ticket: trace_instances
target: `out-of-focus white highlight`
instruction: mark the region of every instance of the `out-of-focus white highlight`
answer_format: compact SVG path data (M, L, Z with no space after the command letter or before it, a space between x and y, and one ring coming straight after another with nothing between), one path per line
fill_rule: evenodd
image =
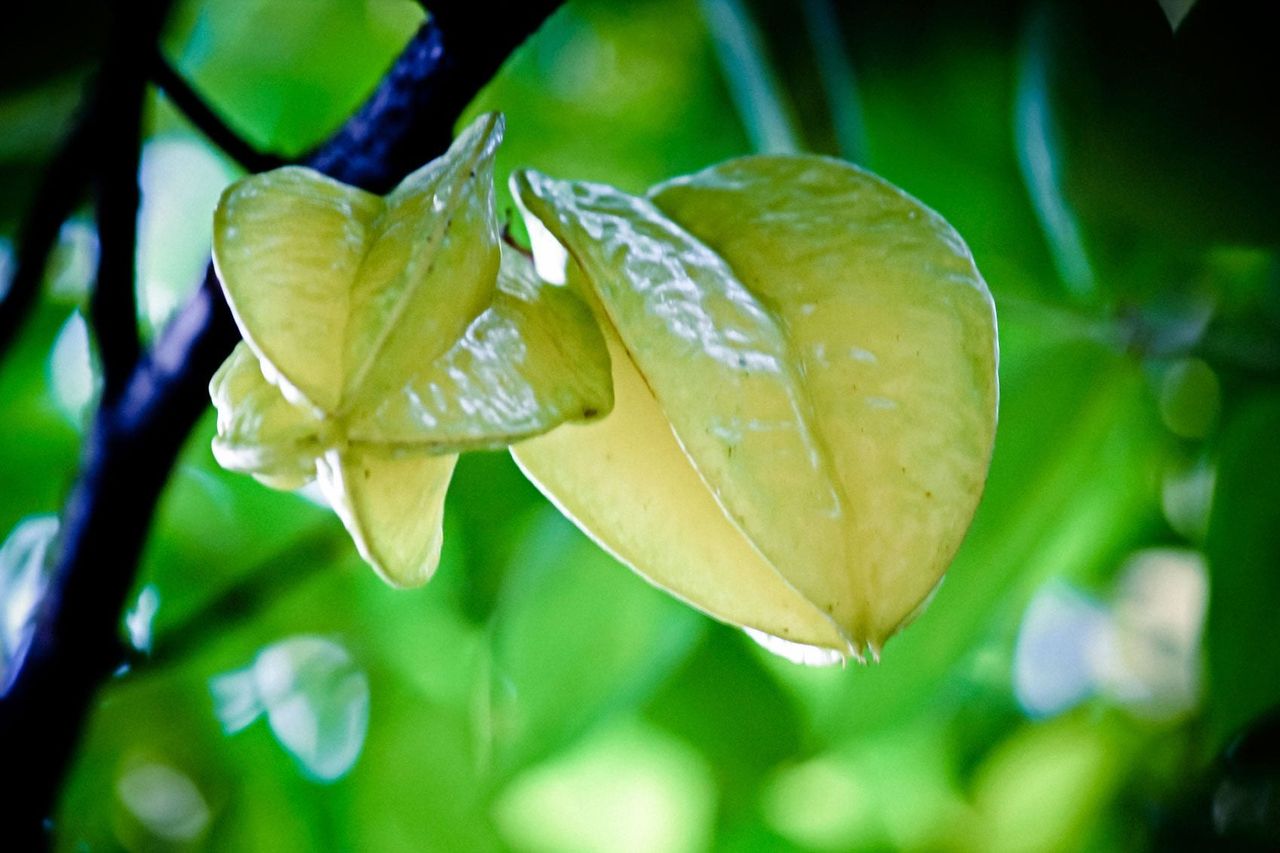
M791 641L751 628L743 628L746 635L766 650L793 663L817 667L827 667L845 664L846 656L835 650Z
M1125 568L1097 665L1100 683L1107 694L1145 716L1159 718L1174 717L1195 707L1200 687L1200 642L1207 609L1208 584L1205 563L1197 552L1169 549L1154 549L1134 554Z
M49 550L59 531L59 520L54 514L26 517L16 525L0 547L0 698L7 694L22 667L34 633L34 617L49 580Z
M89 220L71 219L61 226L56 244L50 256L46 274L47 292L54 299L64 303L80 304L89 297L97 268L100 248L96 227Z
M152 623L160 602L159 593L155 586L149 584L142 589L133 608L126 614L125 623L132 647L144 653L149 653L152 645Z
M530 238L535 270L540 278L552 284L565 284L567 280L567 269L569 261L568 252L537 217L526 213L523 218Z
M1135 553L1124 565L1109 605L1095 600L1059 582L1042 589L1028 607L1018 636L1013 675L1015 695L1028 714L1040 717L1061 713L1092 696L1100 696L1146 718L1171 719L1194 709L1199 696L1201 642L1208 592L1206 568L1200 554L1190 550L1152 549Z
M0 301L6 297L10 288L15 268L14 258L11 241L0 236Z
M289 638L264 648L249 667L217 676L210 681L216 713L228 735L240 731L264 713L274 736L312 778L332 782L349 772L363 748L368 726L370 698L368 678L343 647L329 638L302 635Z
M1019 635L1014 660L1014 692L1021 706L1033 716L1050 716L1069 709L1090 695L1094 691L1093 647L1104 631L1108 616L1105 607L1064 584L1052 584L1041 591L1032 601L1026 612Z
M127 770L117 781L116 794L123 805L149 831L161 839L172 842L188 842L196 839L208 825L211 817L210 809L195 783L186 775L170 766L157 763L144 763Z
M54 403L59 412L78 429L84 429L87 425L100 392L101 378L91 347L88 326L82 314L77 310L72 313L59 332L51 352L48 365L48 377Z
M328 509L333 507L325 493L323 488L317 480L313 480L293 492L295 494L316 506Z
M196 138L173 135L152 140L144 146L140 167L142 199L139 215L138 260L141 316L151 329L160 329L201 282L210 249L209 229L192 229L191 222L210 222L221 193L234 177L230 167L206 144Z

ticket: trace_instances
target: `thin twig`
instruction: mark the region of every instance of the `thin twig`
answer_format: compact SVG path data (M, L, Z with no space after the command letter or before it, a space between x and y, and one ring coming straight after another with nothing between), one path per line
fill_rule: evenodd
M122 392L140 355L135 278L138 209L140 201L138 177L147 73L137 54L155 42L167 11L168 0L151 4L117 3L112 46L98 83L99 140L95 187L95 212L99 241L99 253L96 279L90 306L90 315L97 339L103 375L103 406L110 406Z
M151 72L152 79L168 98L199 131L215 145L249 172L253 173L271 170L285 164L287 160L274 154L260 151L237 132L223 119L164 56L160 51L156 49L153 56Z

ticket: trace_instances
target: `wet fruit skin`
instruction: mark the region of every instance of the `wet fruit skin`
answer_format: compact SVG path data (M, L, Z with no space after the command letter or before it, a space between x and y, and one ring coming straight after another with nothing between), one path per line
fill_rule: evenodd
M214 452L223 465L284 489L316 479L366 559L388 583L408 587L428 580L439 559L444 496L460 451L508 446L529 477L593 538L644 577L717 618L745 628L771 648L811 662L877 655L884 641L919 613L957 550L982 492L994 438L997 396L995 307L964 243L942 218L890 184L845 162L811 156L742 158L660 185L644 196L522 171L512 177L541 268L563 267L569 286L547 284L523 254L499 241L492 187L493 156L503 131L500 116L481 116L445 154L382 198L294 167L252 177L227 190L215 216L214 261L244 340L210 384L219 417Z
M481 116L443 156L412 175L384 199L301 168L288 168L248 178L226 191L215 216L214 258L223 287L245 340L216 374L209 388L220 418L213 450L223 467L252 474L268 485L289 490L316 479L368 563L393 586L413 586L427 581L439 561L444 496L460 450L503 447L565 421L602 417L613 405L607 351L587 307L573 293L538 280L527 257L499 243L492 189L493 156L503 131L500 116Z
M997 397L995 317L991 298L961 238L935 213L879 178L840 161L809 157L746 157L661 185L643 199L600 185L556 181L533 172L519 173L513 181L525 208L566 247L612 344L617 411L643 413L625 427L617 418L586 427L567 427L516 447L514 453L528 474L594 537L647 578L723 620L846 656L874 652L920 610L957 550L982 492L994 437ZM618 469L617 449L632 444L651 448L648 464ZM651 482L655 469L665 470L670 489ZM606 483L592 472L614 470Z

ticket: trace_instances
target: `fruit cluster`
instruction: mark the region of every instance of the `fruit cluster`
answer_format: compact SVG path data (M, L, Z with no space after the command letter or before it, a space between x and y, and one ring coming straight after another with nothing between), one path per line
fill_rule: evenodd
M751 157L730 161L634 196L608 186L517 172L511 182L533 241L532 259L502 241L496 222L492 162L504 127L500 116L477 118L448 151L381 198L296 167L250 177L227 189L215 217L214 259L244 340L215 377L210 390L219 415L214 451L221 464L285 489L316 479L368 562L390 583L407 586L427 581L439 560L443 498L459 451L509 446L522 470L580 527L642 576L717 618L746 628L768 647L812 663L872 655L922 608L958 548L982 492L994 438L997 397L995 318L991 297L960 236L936 214L890 184L845 162L815 156Z

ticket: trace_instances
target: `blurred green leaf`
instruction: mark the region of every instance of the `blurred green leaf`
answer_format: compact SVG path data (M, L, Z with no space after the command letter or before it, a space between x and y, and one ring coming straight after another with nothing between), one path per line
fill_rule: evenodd
M1205 553L1209 562L1210 590L1206 642L1210 688L1208 715L1215 743L1219 744L1247 722L1280 701L1280 657L1272 653L1280 610L1280 475L1280 396L1272 394L1249 401L1231 419L1224 433Z
M534 515L515 555L491 627L491 672L487 689L488 719L482 721L482 738L490 740L496 770L501 773L561 748L599 719L643 702L686 655L702 627L701 617L639 579L589 541L565 519L547 508Z
M60 507L76 471L79 452L77 430L59 411L46 367L58 335L67 319L67 307L39 305L29 318L25 329L0 365L0 436L5 437L0 446L0 530L8 530L21 518L31 513L53 511Z
M1120 784L1128 757L1138 743L1115 718L1093 719L1081 712L1045 723L1024 725L993 750L977 773L972 795L977 819L971 823L971 832L957 845L960 849L980 851L1062 851L1085 848L1090 829Z
M361 764L349 779L340 784L350 791L340 801L347 810L334 819L329 845L342 849L401 850L501 850L488 812L487 785L471 735L471 715L425 701L392 682L374 682L370 731Z
M605 182L638 193L658 182L751 150L723 88L703 22L692 0L644 0L640 2L567 3L505 67L469 108L462 121L483 111L503 111L513 131L497 155L498 211L514 212L506 177L516 168L532 167L549 173ZM524 230L519 217L511 214L517 234Z
M770 824L788 839L810 849L829 850L866 849L923 850L946 849L954 845L972 818L955 772L952 746L945 728L934 720L905 722L894 729L854 741L780 768L762 791L762 809Z
M58 145L64 133L69 130L74 110L81 100L84 81L81 74L73 73L52 78L35 88L0 96L0 126L6 129L0 136L0 161L15 160L38 162Z
M299 153L341 123L368 95L423 16L416 3L364 2L360 0L316 0L304 6L270 0L216 0L209 2L188 1L178 9L166 36L179 69L253 142L266 149Z
M1192 439L1205 437L1213 427L1219 413L1221 392L1219 379L1213 370L1203 360L1191 358L1177 360L1169 366L1161 380L1160 397L1160 412L1165 425L1178 436Z
M768 772L804 748L801 720L790 697L768 675L744 634L727 626L713 625L682 667L666 681L647 705L647 717L701 750L714 769L720 796L719 832L730 831L751 820L759 785Z
M201 690L199 671L173 670L126 677L109 685L90 723L71 783L65 791L57 818L57 848L61 850L94 849L167 849L197 846L226 849L312 850L322 843L323 823L306 789L312 785L301 776L264 727L229 751L213 714L207 690ZM201 821L201 803L208 817Z
M306 537L315 537L325 530L340 531L340 524L327 509L297 494L276 492L248 478L224 471L213 460L209 445L214 432L211 413L193 430L160 502L152 533L143 554L138 585L154 584L162 602L156 618L156 633L162 634L185 619L229 587L255 571L270 571L288 547Z
M550 853L567 850L604 853L623 850L639 853L682 853L708 849L716 794L706 768L690 748L652 728L622 720L593 735L564 754L517 777L495 803L495 816L505 841L515 849Z
M457 591L464 612L475 621L488 620L496 606L506 574L514 565L514 551L522 546L522 528L510 520L525 518L535 507L545 506L544 499L517 467L507 451L467 453L460 457L446 505L446 523L453 519L459 532L472 531L478 533L468 538L465 553L465 579L460 571L453 576L460 581ZM432 586L451 582L448 574L440 573L432 582ZM445 548L449 548L455 533L446 527ZM494 526L497 519L506 521L500 526Z

